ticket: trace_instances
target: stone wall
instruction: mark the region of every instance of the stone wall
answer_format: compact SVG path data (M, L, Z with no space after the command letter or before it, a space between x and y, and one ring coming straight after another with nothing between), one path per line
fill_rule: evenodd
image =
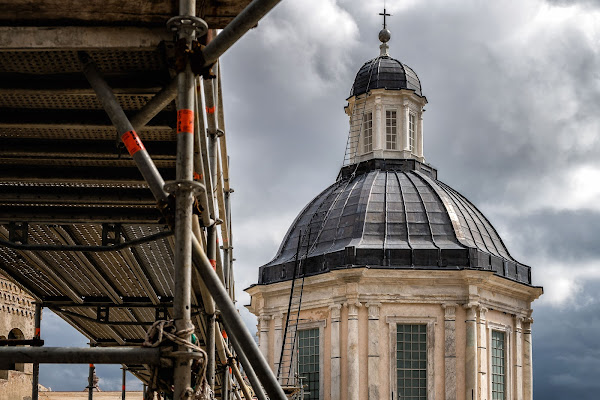
M33 299L12 282L7 279L4 275L0 274L0 338L22 338L29 339L33 338L34 332L34 308ZM0 370L0 400L24 400L31 399L32 383L32 364L16 364L12 370Z

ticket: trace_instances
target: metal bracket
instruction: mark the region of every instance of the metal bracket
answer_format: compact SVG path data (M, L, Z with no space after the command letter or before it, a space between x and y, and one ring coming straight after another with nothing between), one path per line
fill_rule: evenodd
M198 182L193 181L181 180L174 181L170 181L164 184L164 190L168 193L174 193L176 196L179 191L191 191L195 195L202 193L206 190L204 185Z
M191 30L195 32L198 37L204 36L208 31L208 26L206 22L202 19L198 17L194 16L177 16L170 18L167 22L167 28L172 32L178 32L181 30Z
M103 223L102 226L102 246L108 246L117 245L121 243L121 225L113 223Z
M109 320L109 315L110 307L102 306L98 306L97 309L97 320L100 322L108 322Z
M28 242L28 222L9 222L9 241L14 243L27 244Z
M169 319L168 310L166 307L160 307L155 309L155 319L156 321L163 320L167 320Z

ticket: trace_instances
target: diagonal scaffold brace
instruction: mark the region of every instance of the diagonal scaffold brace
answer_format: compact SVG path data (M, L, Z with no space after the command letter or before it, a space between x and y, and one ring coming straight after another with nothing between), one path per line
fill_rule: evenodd
M192 255L198 272L218 307L230 336L235 337L233 342L236 353L244 355L241 360L247 370L253 369L270 399L285 400L286 396L243 322L225 287L214 270L199 240L192 233L192 204L195 192L204 188L193 181L194 77L188 65L177 77L178 115L178 130L177 180L166 185L136 132L117 101L112 91L101 76L93 62L85 53L81 53L80 58L84 67L84 72L137 166L159 204L166 207L169 198L168 191L175 192L176 203L174 225L176 246L175 257L175 284L174 315L178 330L189 337L191 324L190 307ZM204 49L206 65L211 65L214 61L273 7L277 4L280 0L255 0L241 13ZM191 356L186 356L186 348L179 352L180 357L176 363L174 375L175 386L174 397L185 399L191 397ZM184 32L179 36L191 41L199 22L195 15L195 1L181 0L180 13L187 18L177 17Z

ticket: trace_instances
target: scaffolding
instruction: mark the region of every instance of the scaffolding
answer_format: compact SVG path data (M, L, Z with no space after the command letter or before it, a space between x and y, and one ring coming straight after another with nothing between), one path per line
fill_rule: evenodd
M276 5L280 0L179 1L177 10L169 0L141 2L93 2L77 0L70 3L75 9L64 10L56 0L13 0L0 7L0 156L0 269L36 299L35 338L17 343L1 342L0 363L34 363L32 398L36 400L39 363L120 364L144 382L149 400L156 392L174 399L210 398L212 391L217 399L286 399L281 388L235 307L229 172L219 57ZM90 339L91 348L54 348L41 346L40 320L43 307L53 311Z

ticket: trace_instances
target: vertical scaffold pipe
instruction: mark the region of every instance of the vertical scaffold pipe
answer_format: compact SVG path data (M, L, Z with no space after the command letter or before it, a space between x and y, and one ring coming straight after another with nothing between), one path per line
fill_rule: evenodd
M93 383L94 377L94 372L95 368L94 364L89 364L88 389L88 400L93 400L93 396L94 382Z
M214 391L215 379L215 366L216 362L215 357L215 326L216 322L214 313L207 316L207 326L206 331L207 344L206 342L207 350L207 367L206 374L208 383Z
M176 201L175 218L174 290L173 311L177 334L185 340L189 340L194 327L191 322L192 256L193 156L194 140L195 79L188 62L183 71L179 72L177 76L177 137L176 184L174 188ZM177 351L181 354L175 363L174 374L174 389L173 398L179 400L192 399L193 391L191 387L191 358L184 355L191 351L185 346L179 344ZM195 29L190 23L186 23L186 17L195 17L196 11L196 5L195 0L179 0L179 12L181 21L178 27L179 40L185 40L187 48L191 48L192 41L195 37Z
M38 302L35 303L34 326L35 331L34 334L34 339L41 339L41 324L42 304ZM38 400L39 394L38 386L39 382L39 363L33 363L32 390L32 400Z
M127 368L124 366L123 365L122 372L122 400L126 400L126 376Z

